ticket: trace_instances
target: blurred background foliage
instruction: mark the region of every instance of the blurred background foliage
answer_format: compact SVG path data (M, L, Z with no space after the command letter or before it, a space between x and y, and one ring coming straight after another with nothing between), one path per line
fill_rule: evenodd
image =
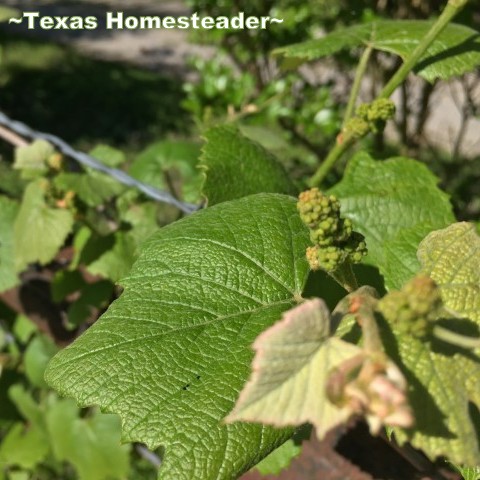
M36 128L57 135L110 166L126 170L134 177L190 202L201 203L200 186L202 179L196 167L203 132L212 125L228 122L236 123L243 133L276 154L300 183L324 157L339 131L359 53L353 50L294 72L281 71L270 53L274 48L315 37L343 26L384 18L423 19L437 15L445 2L438 0L401 1L313 0L187 0L190 10L212 16L244 14L284 18L284 24L262 31L190 31L190 43L214 46L214 55L191 57L187 66L193 75L182 79L120 63L95 60L57 43L37 40L0 29L0 110ZM11 241L7 234L14 226L20 236L32 237L31 223L13 222L22 202L30 201L28 208L67 209L70 216L62 243L46 261L29 261L29 244L23 245L25 259L19 278L3 284L0 302L0 480L127 479L154 479L162 451L150 452L140 445L121 444L118 418L90 409L83 409L49 391L42 378L47 359L91 325L120 292L115 283L128 272L141 243L155 230L182 216L176 209L155 203L131 189L121 187L103 174L86 171L38 142L19 148L0 142L0 240ZM461 132L448 152L431 145L425 135L429 102L441 82L431 85L417 78L406 83L398 98L399 107L391 138L382 133L362 144L379 159L402 153L426 161L441 179L441 186L451 194L459 219L480 221L480 162L461 156ZM400 62L375 51L362 97L365 102L372 99ZM462 121L465 125L480 114L480 97L473 92L479 78L479 71L459 81L463 88ZM479 20L478 2L473 1L457 20L478 30ZM332 184L339 179L339 168L327 180ZM408 99L417 93L417 108L412 108ZM34 242L49 232L35 231Z

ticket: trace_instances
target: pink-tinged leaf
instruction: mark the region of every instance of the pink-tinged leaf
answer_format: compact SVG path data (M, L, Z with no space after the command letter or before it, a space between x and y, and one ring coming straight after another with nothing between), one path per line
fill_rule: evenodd
M350 407L339 407L330 402L326 394L326 385L332 370L344 362L363 353L360 348L337 338L330 337L330 314L324 302L320 298L307 301L285 313L282 319L258 337L253 346L256 353L253 361L251 378L242 391L233 410L226 419L228 423L238 421L256 422L278 426L298 425L309 422L316 426L318 438L322 438L330 429L346 421L353 412Z

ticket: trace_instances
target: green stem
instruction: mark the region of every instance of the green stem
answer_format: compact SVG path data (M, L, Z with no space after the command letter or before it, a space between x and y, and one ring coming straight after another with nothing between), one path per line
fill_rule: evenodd
M469 337L457 333L445 328L439 326L435 326L433 330L433 335L437 338L458 347L469 349L473 349L480 348L480 338Z
M329 272L329 275L348 292L351 293L359 288L357 280L352 268L350 261L346 261L336 270L332 272Z
M443 12L426 35L382 90L378 98L388 98L404 80L433 42L449 23L463 8L468 2L468 0L449 0ZM309 186L319 186L333 167L339 158L355 144L355 143L366 135L366 133L341 142L337 142L326 158L308 182Z
M397 88L405 79L428 49L433 42L459 12L466 4L469 0L449 0L449 1L442 13L426 35L417 46L412 53L401 66L385 86L379 94L379 98L389 98Z
M308 183L310 187L320 186L320 185L333 167L338 159L352 146L355 141L352 136L349 139L342 142L337 141L336 145L329 153L327 157L318 168L314 175L310 179Z
M368 46L364 51L360 59L355 75L354 81L352 87L351 93L349 98L343 122L343 127L353 115L357 99L359 95L361 84L367 68L369 60L373 51L373 46Z

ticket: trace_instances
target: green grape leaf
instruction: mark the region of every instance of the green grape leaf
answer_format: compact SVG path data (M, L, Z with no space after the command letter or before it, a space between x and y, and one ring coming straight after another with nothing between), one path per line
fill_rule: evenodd
M371 46L375 49L398 55L404 60L410 55L427 33L433 24L431 21L413 20L383 20L365 24L357 25L337 30L321 38L277 49L273 53L284 58L284 64L287 68L297 66L306 61L314 60L337 53L342 50L363 46ZM467 26L451 23L445 29L434 41L415 67L415 72L432 83L436 79L446 79L474 70L480 63L480 37L478 32Z
M200 148L198 144L187 141L162 141L152 144L139 154L130 167L129 172L133 177L145 183L153 186L161 190L171 189L181 198L188 202L197 202L200 198L201 185L202 179L200 173L196 167L200 153Z
M44 265L53 259L69 234L73 225L73 216L71 211L48 207L44 195L48 184L42 179L29 184L26 188L20 210L17 216L14 227L15 255L15 263L17 272L23 270L29 263L38 262Z
M95 207L120 194L125 190L125 187L117 181L103 173L88 168L85 173L61 173L56 176L54 180L54 185L59 189L63 191L72 191L87 205L91 207Z
M68 461L76 468L79 480L102 480L125 479L129 472L129 455L130 445L120 445L121 429L120 419L114 415L107 415L96 412L84 418L80 418L80 412L74 401L68 400L58 400L51 404L45 415L47 429L49 433L53 454L58 461Z
M32 385L37 387L44 388L46 387L44 376L45 369L49 361L59 349L49 337L42 335L37 335L29 344L24 355L24 367L26 376Z
M100 144L90 151L89 155L95 158L105 165L113 168L117 168L121 166L126 160L125 154L121 151L111 147L107 145Z
M41 429L37 425L27 426L20 422L16 422L9 430L3 438L0 447L0 465L5 466L20 467L26 469L34 469L37 464L44 460L48 453L49 447L45 440L45 436Z
M448 196L437 187L438 180L424 165L414 160L402 157L393 158L385 161L376 161L364 152L360 152L351 159L342 181L328 192L337 195L341 203L342 215L352 220L355 229L365 236L368 250L367 262L378 267L385 280L386 288L400 288L410 277L411 272L415 267L418 242L434 229L442 228L453 222L454 218ZM396 269L392 257L402 264L402 269Z
M15 268L14 255L14 236L13 232L15 220L19 209L18 203L4 196L0 196L0 293L17 285L19 281Z
M21 197L27 181L21 178L21 172L12 168L10 164L0 158L0 190L3 194L3 192L16 199Z
M223 125L212 128L205 134L206 144L203 149L199 166L203 170L205 179L203 186L203 193L211 205L257 193L281 193L294 195L298 193L290 178L283 167L274 156L257 143L242 135L237 128L231 125Z
M324 302L319 299L312 299L284 313L282 320L261 334L255 341L253 347L256 353L252 366L252 376L242 391L233 410L226 419L227 422L243 421L256 422L278 426L299 425L308 422L316 427L317 436L321 439L331 429L346 421L352 414L350 407L340 408L329 401L326 395L326 384L331 371L345 361L361 353L361 348L330 335L330 314Z
M434 280L440 288L443 300L447 307L458 315L473 320L480 325L480 238L473 224L463 222L454 224L445 229L430 233L419 246L418 257L422 265L422 270Z
M474 467L464 467L456 465L452 466L461 474L463 479L466 480L480 480L480 466Z
M295 443L291 438L271 453L253 468L256 470L263 476L270 475L278 475L280 472L289 467L294 458L298 457L302 450L301 445Z
M398 360L404 367L411 388L410 401L417 418L417 425L412 432L396 431L397 438L401 441L409 441L416 447L421 449L432 459L438 456L444 456L454 463L469 466L480 465L480 438L478 430L478 415L472 410L480 408L480 352L467 351L436 341L430 342L397 334L394 350L398 350ZM441 230L430 233L419 246L418 256L424 273L432 277L440 287L443 301L449 311L454 312L456 318L449 321L459 329L465 322L461 318L475 322L477 332L480 324L480 238L471 224L458 223Z
M116 282L128 274L134 262L136 255L136 243L130 232L120 232L113 234L114 241L112 246L96 259L87 265L88 272L94 275L99 275L112 281Z
M82 405L99 404L104 411L120 414L123 423L124 441L142 441L153 450L161 444L166 450L160 478L176 480L234 478L257 463L292 434L290 429L276 430L266 426L241 424L225 425L221 421L231 410L240 391L249 375L252 352L250 346L259 333L279 319L282 313L292 307L299 299L308 275L305 251L309 243L308 232L297 215L295 199L277 194L259 194L206 209L161 229L143 244L141 254L129 275L121 283L125 290L101 318L76 341L53 358L46 372L46 381L63 395L72 396Z
M30 145L19 147L15 150L15 159L13 167L21 172L22 179L32 179L45 174L48 170L47 159L56 152L55 151L52 145L46 141L39 139L41 140L36 140Z

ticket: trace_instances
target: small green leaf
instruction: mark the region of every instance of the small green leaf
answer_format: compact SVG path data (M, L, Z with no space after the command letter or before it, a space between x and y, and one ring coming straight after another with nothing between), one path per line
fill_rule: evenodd
M462 467L457 465L453 465L456 470L461 474L463 479L466 480L480 480L480 466L474 467L473 468L467 467Z
M233 125L224 125L210 129L205 135L206 141L199 166L204 171L205 181L203 187L203 193L211 205L257 193L281 193L295 195L297 191L282 165L277 160L274 156L257 143L245 137Z
M277 430L259 425L223 425L222 420L231 409L250 372L252 353L250 346L259 333L279 319L283 311L292 307L300 296L308 275L305 251L309 243L308 234L296 211L295 199L276 194L260 194L200 211L162 229L143 244L141 254L128 277L121 282L125 290L102 317L76 341L53 358L46 372L47 382L64 395L73 396L82 405L99 404L105 411L118 413L123 420L124 440L145 442L152 450L163 444L166 450L160 478L176 480L235 478L252 467L291 435L291 429Z
M34 333L38 331L38 328L36 324L32 322L29 318L24 315L18 315L15 320L14 326L13 328L13 332L17 340L22 344L26 344Z
M47 337L43 335L39 335L33 339L26 349L24 356L24 366L26 375L31 384L34 386L42 388L46 387L44 376L45 369L49 361L58 350L55 344Z
M33 143L27 146L18 147L15 152L15 157L14 168L21 171L22 178L27 179L32 179L45 174L48 170L47 159L56 152L51 144L44 140L35 140Z
M125 154L118 150L107 145L99 145L89 152L89 155L95 158L107 166L114 168L121 166L126 160Z
M399 441L408 441L425 452L431 458L444 456L454 463L469 466L480 465L480 439L477 427L478 418L470 408L480 408L480 359L479 352L464 351L441 343L437 341L433 344L405 335L397 335L393 348L398 351L399 362L403 363L411 388L410 400L417 417L417 427L411 432L395 431ZM475 322L477 334L480 323L480 239L473 225L465 223L457 223L445 229L430 233L421 243L418 251L423 273L427 274L439 285L444 305L457 317L449 322L458 328L467 327L470 322L461 319L469 319Z
M345 49L363 46L371 46L375 49L398 55L404 59L410 55L432 26L432 21L408 20L382 20L371 23L358 25L336 30L322 38L277 49L274 53L285 58L285 67L297 66L306 61L318 59L338 52ZM473 70L480 64L480 37L478 32L466 26L452 23L447 26L431 45L423 57L416 66L415 72L432 83L436 78L447 79L453 76L457 76Z
M342 181L329 191L340 199L343 216L352 220L355 229L365 236L368 250L367 262L377 266L384 277L387 288L400 288L409 278L417 263L416 256L418 242L434 229L442 228L453 222L454 218L448 196L437 187L438 179L422 164L414 160L402 157L393 158L385 161L376 161L363 151L351 159ZM397 269L397 262L402 266Z
M13 234L15 220L19 209L18 203L5 197L0 195L0 293L17 285L19 281L15 268L14 253L14 232Z
M264 476L269 475L277 475L291 464L292 460L300 454L302 449L301 445L296 444L294 440L290 439L275 450L258 464L254 468Z
M187 141L161 141L151 145L138 156L130 167L129 172L133 177L145 183L153 186L161 190L172 189L184 200L188 202L197 202L200 198L201 183L202 181L200 173L196 167L200 153L200 148L198 144Z
M116 180L100 172L89 169L84 173L60 173L54 178L54 183L57 188L63 191L72 191L87 205L91 207L95 207L118 195L124 191L125 187Z
M282 320L261 334L255 341L253 347L256 353L252 366L252 376L242 391L233 411L226 417L227 422L243 421L256 422L278 426L296 426L310 421L316 428L317 435L321 440L329 430L346 421L352 414L350 407L340 408L329 401L326 395L326 383L332 370L346 360L359 354L363 351L356 346L334 337L330 337L330 314L324 302L319 299L312 299L284 313Z
M119 418L114 415L107 415L95 412L87 417L81 419L79 409L72 400L58 400L51 405L46 414L46 423L49 434L54 456L59 461L68 461L76 468L79 480L102 480L125 479L129 471L129 445L120 445L121 427Z
M42 431L36 424L28 427L22 423L18 422L13 425L8 432L2 439L0 446L0 465L5 465L27 469L32 469L47 456L49 449L48 443L45 441L45 437Z
M61 209L51 208L47 205L44 196L47 185L42 179L29 184L25 191L21 207L15 222L14 228L15 250L15 263L17 271L22 271L29 263L38 262L43 265L51 261L55 256L70 232L73 224L73 216L70 211Z
M92 275L99 275L110 280L115 283L128 274L133 264L136 257L136 244L134 239L129 232L116 232L113 236L114 242L112 247L91 263L88 264L87 269Z

